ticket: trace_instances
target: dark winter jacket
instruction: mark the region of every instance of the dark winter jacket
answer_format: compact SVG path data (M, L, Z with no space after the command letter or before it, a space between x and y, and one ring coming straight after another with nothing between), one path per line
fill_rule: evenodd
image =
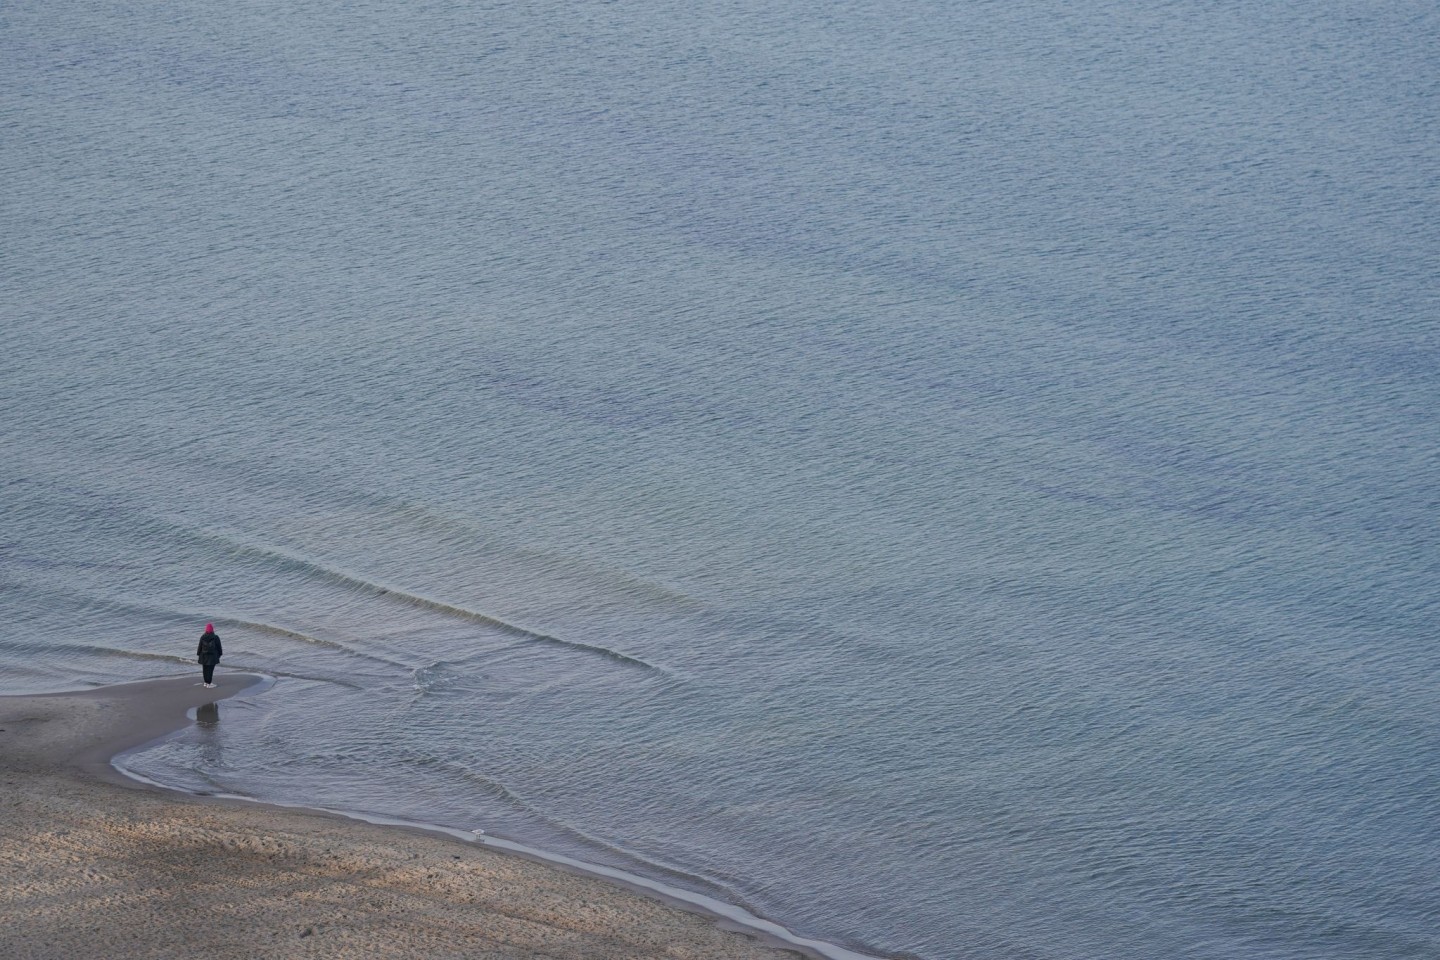
M216 664L222 658L223 650L220 639L217 634L208 631L201 636L197 650L198 661L202 664Z

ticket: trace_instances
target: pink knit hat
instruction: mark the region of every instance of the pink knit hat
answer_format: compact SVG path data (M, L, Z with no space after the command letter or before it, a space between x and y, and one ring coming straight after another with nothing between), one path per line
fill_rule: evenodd
M207 623L205 628L206 632L213 632L214 630L213 623Z

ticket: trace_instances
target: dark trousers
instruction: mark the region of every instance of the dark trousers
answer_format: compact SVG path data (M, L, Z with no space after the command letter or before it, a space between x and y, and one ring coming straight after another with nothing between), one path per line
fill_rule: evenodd
M213 675L216 664L207 662L202 664L204 683L208 684L212 682Z

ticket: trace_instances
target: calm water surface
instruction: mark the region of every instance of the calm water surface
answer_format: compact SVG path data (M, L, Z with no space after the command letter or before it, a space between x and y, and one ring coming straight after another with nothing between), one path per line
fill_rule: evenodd
M1439 493L1440 13L1432 3L724 2L206 4L14 0L0 19L0 686L35 692L186 671L206 619L223 633L227 668L266 671L278 682L133 762L165 783L473 827L721 897L805 933L875 955L990 960L1354 960L1440 957Z

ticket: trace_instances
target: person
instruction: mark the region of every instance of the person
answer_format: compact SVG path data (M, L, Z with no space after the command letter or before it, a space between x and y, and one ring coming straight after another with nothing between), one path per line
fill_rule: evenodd
M223 655L223 650L220 639L214 630L213 623L207 623L205 630L200 639L197 651L197 658L202 667L204 686L208 688L214 688L213 673L216 665Z

